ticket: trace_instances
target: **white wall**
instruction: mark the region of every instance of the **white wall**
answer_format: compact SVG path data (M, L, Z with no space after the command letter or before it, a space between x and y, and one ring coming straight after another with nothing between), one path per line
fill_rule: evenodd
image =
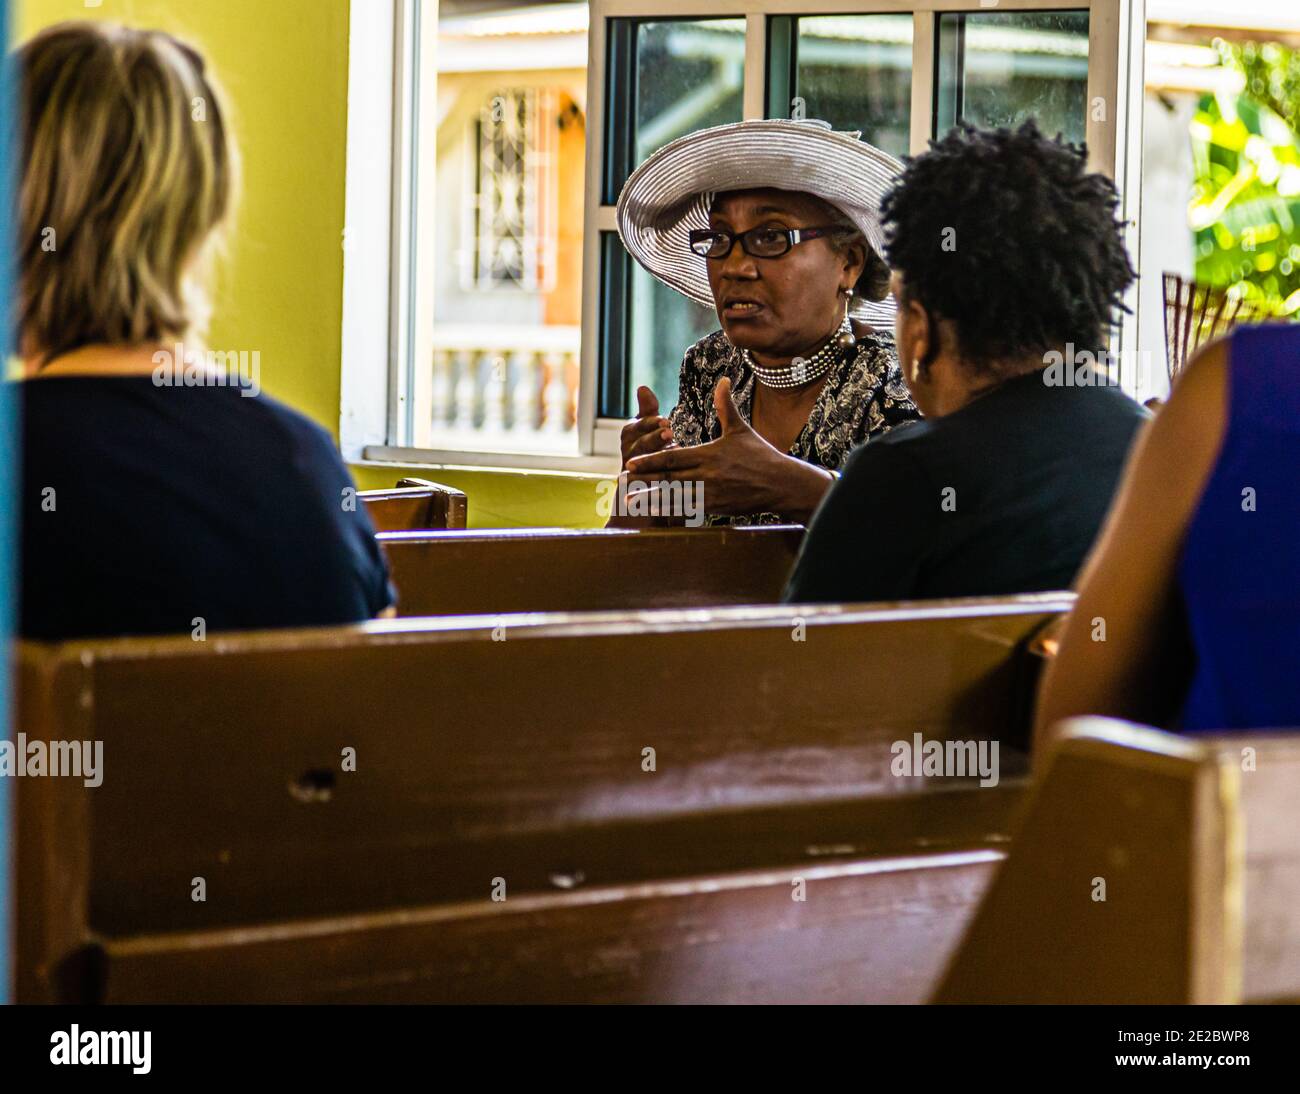
M1147 369L1141 384L1142 398L1165 395L1168 389L1164 321L1162 274L1170 271L1190 278L1194 271L1193 235L1187 223L1187 209L1193 182L1193 169L1188 126L1196 108L1196 96L1188 93L1146 93L1144 111L1141 240L1141 310L1138 329L1139 349L1146 352Z

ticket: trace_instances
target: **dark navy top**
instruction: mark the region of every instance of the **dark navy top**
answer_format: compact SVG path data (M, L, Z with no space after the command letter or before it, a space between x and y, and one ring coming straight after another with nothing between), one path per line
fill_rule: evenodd
M1195 657L1193 675L1181 722L1185 730L1300 727L1300 327L1276 324L1235 329L1229 341L1226 427L1220 452L1189 526L1178 571Z
M370 618L393 602L385 564L363 504L328 433L278 401L233 387L156 386L151 376L90 377L62 376L15 384L21 416L23 465L21 484L21 634L42 639L131 634L181 633L354 622Z
M784 595L788 602L872 601L994 595L1069 589L1107 513L1130 446L1147 413L1117 388L1109 386L1052 385L1043 371L1007 381L950 415L898 426L854 450L813 518Z

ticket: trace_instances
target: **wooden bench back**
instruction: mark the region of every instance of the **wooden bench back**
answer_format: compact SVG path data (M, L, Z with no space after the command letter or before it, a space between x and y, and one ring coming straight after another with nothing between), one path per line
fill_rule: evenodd
M464 492L425 479L400 479L395 489L385 490L359 491L358 496L365 504L372 523L377 533L438 529L464 529L467 522L467 498Z
M644 531L537 529L389 534L378 537L388 557L402 616L549 611L637 610L778 602L804 532L798 525L754 528Z
M1007 829L1022 767L1007 741L1023 734L1028 687L1020 651L1034 631L1069 605L1067 595L863 608L758 609L401 621L308 631L113 641L55 647L21 646L19 727L34 739L103 741L104 785L90 790L67 778L22 780L19 788L20 990L27 997L56 993L72 954L107 941L482 900L501 876L512 893L546 893L807 861L809 856L883 854L965 846ZM927 780L894 778L892 743L914 735L1003 741L1001 794L966 780L931 780L935 800L918 805ZM192 900L196 877L206 886L206 900ZM344 770L345 749L354 749L355 771Z
M105 1003L924 1003L1003 855L996 848L953 853L924 853L902 858L850 858L629 885L411 908L335 919L107 940L95 956Z
M939 1002L1183 1003L1300 1000L1300 849L1294 835L1300 824L1300 732L1181 737L1106 719L1078 719L1058 727L1060 743L1017 828L1011 856L997 878L939 989Z

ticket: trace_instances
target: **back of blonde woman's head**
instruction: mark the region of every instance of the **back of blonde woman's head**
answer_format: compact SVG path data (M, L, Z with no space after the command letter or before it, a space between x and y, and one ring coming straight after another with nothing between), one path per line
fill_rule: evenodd
M205 261L234 202L236 162L223 108L200 53L169 35L103 24L67 23L49 28L22 47L17 56L21 82L20 285L18 324L22 353L48 360L87 344L138 345L179 338L206 326L207 302L202 286Z

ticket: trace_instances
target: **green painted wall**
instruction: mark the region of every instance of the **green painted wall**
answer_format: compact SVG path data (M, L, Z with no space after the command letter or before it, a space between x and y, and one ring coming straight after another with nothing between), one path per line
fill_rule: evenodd
M45 26L66 19L105 19L140 27L155 26L191 40L204 54L227 93L243 163L243 190L227 259L219 271L210 341L214 348L259 351L263 389L315 419L337 436L339 417L349 18L349 0L105 0L91 8L82 0L19 0L14 36L21 41ZM414 473L459 487L469 495L470 523L480 527L540 524L595 527L595 479L577 476L468 471L443 472L372 465L355 469L361 488L391 486L401 475Z
M442 469L405 465L369 463L352 467L359 489L389 489L402 477L411 476L429 479L464 491L469 499L468 512L470 527L552 526L577 528L600 527L605 519L597 514L598 484L603 480L597 476L510 471Z

